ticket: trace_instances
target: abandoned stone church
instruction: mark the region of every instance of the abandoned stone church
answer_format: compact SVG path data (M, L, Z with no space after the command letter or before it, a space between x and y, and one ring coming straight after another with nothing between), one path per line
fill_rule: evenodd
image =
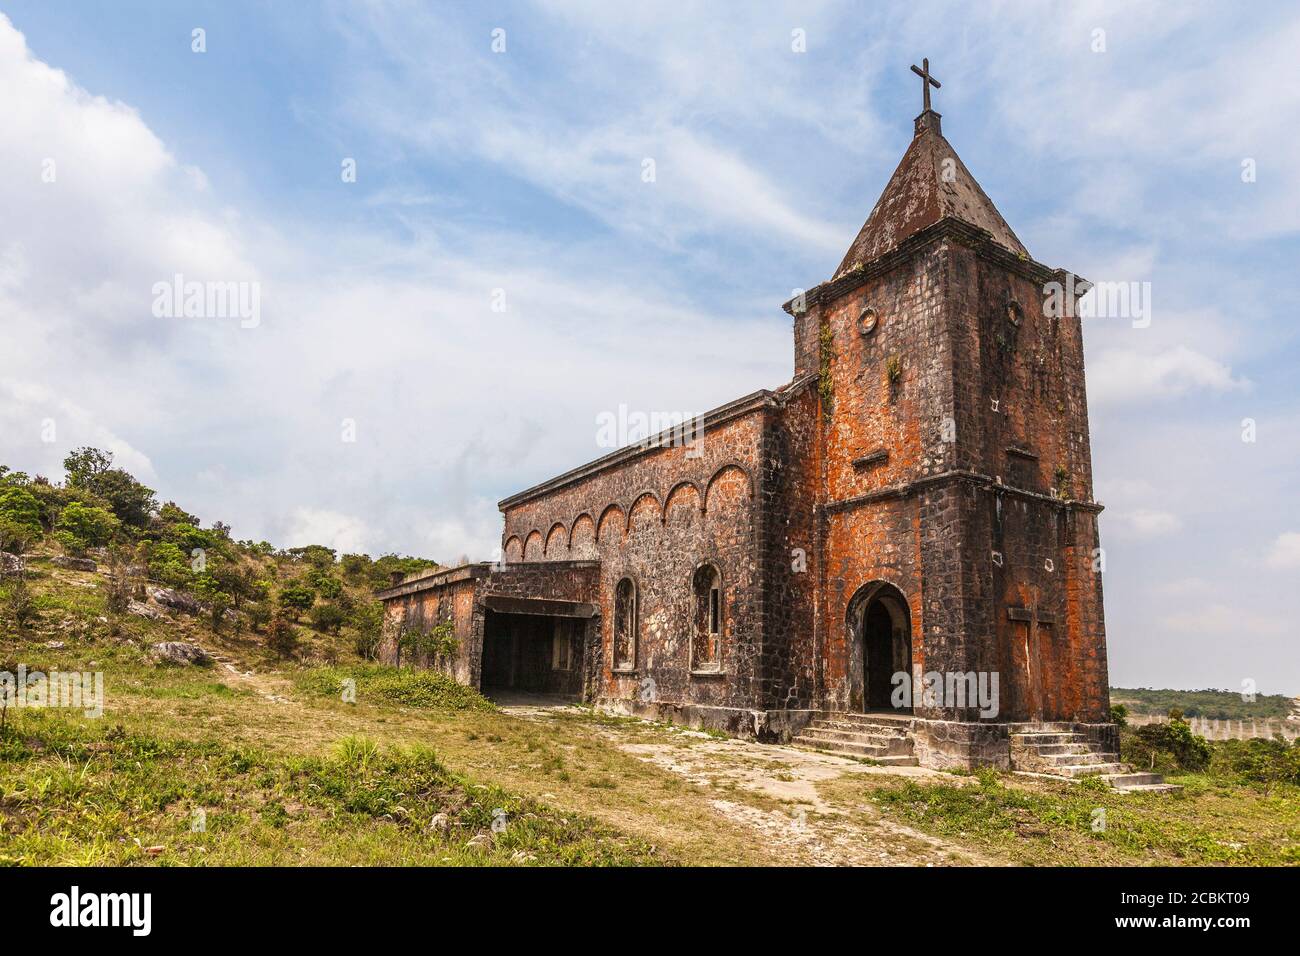
M1110 720L1101 576L1095 567L1100 506L1093 499L1081 327L1072 307L1050 308L1051 289L1086 290L1084 281L1034 260L947 142L927 101L908 149L833 277L784 304L793 322L794 368L789 383L745 396L706 414L687 442L678 431L634 444L504 499L502 559L409 576L383 592L388 626L382 655L391 662L403 654L401 635L443 625L459 639L447 658L421 659L488 693L511 691L569 696L610 711L929 766L1032 766L1052 749L1016 747L1025 734L1072 739L1079 758L1054 762L1109 770L1116 740Z

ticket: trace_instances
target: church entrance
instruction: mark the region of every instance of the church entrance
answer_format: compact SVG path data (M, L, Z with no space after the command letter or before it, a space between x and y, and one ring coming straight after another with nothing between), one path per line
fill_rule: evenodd
M848 624L851 638L850 659L850 708L859 711L887 710L900 713L911 713L911 707L895 708L892 700L897 674L905 674L910 684L912 673L912 656L910 614L905 598L897 588L885 582L874 582L859 589L848 606Z

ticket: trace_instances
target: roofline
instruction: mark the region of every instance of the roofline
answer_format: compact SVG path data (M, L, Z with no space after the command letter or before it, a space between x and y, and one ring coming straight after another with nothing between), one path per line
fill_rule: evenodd
M509 508L569 485L653 451L672 446L680 440L680 427L667 429L636 443L622 448L499 501L498 508L503 512ZM775 407L778 402L778 394L771 390L761 389L702 414L702 429L706 430L764 407Z
M802 297L805 308L834 300L864 284L871 279L890 271L906 262L934 241L944 238L953 239L973 249L979 254L1032 281L1039 282L1057 281L1065 285L1066 279L1071 274L1068 270L1050 267L1027 256L1022 257L996 242L990 232L953 216L947 216L911 235L888 252L836 279L827 280L806 291ZM1076 273L1076 290L1080 296L1091 286ZM798 315L793 306L799 297L795 297L783 304L782 309L792 316Z
M402 582L373 593L376 598L385 601L465 581L477 581L486 577L518 571L541 569L551 571L598 568L601 563L597 560L586 560L577 559L564 561L520 562L476 562L443 569L431 573L417 572L407 576Z
M402 582L374 592L375 599L386 600L435 587L481 577L487 574L490 566L488 562L477 562L429 572L416 572L405 577Z

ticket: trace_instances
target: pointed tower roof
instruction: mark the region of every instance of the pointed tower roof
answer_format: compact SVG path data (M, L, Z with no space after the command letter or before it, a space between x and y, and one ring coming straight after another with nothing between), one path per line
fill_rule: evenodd
M857 266L866 264L893 249L918 231L946 217L952 217L989 232L994 242L1016 254L1028 256L1028 252L941 133L939 114L927 108L916 118L914 138L834 276L839 278Z

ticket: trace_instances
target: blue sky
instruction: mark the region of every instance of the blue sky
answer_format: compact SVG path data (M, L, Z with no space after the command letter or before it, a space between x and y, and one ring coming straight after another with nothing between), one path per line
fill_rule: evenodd
M56 477L68 447L105 444L154 488L243 537L452 558L489 555L499 538L498 498L598 455L596 415L619 408L695 412L789 379L792 358L785 298L830 276L908 143L920 94L909 64L930 57L945 134L1036 259L1098 280L1152 283L1151 327L1102 318L1085 326L1096 487L1108 560L1105 589L1114 683L1300 691L1300 507L1300 344L1291 293L1300 245L1300 12L1285 4L937 4L558 4L0 2L0 199L8 213L0 247L0 462ZM150 313L151 285L174 274L261 283L262 322L159 320ZM206 53L191 51L192 29L206 30ZM356 183L339 176L343 159L356 159ZM356 442L340 441L342 420L355 422ZM1245 418L1256 421L1256 442L1241 441ZM492 52L492 30L505 30L505 52ZM56 161L56 182L40 179L47 159Z

